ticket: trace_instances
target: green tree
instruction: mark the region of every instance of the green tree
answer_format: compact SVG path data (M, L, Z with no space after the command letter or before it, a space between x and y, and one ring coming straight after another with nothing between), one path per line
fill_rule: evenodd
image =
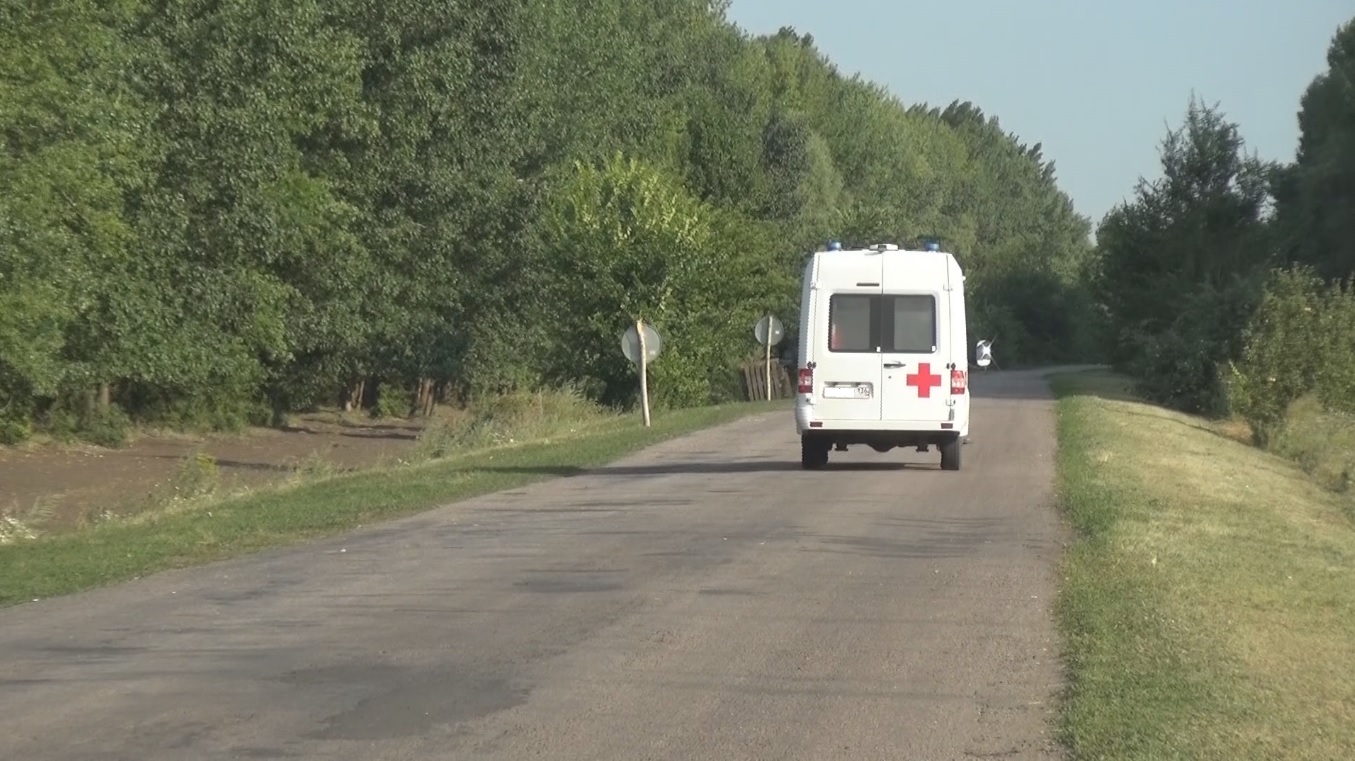
M133 51L116 32L116 25L137 9L131 3L60 2L7 2L0 9L0 143L0 270L0 416L26 420L40 397L52 397L73 385L89 392L112 379L117 367L112 355L130 355L140 324L110 326L108 302L140 285L133 272L136 236L127 218L125 195L146 182L147 137L142 105L121 74L133 61ZM96 346L79 338L96 329L104 340Z
M1239 130L1215 108L1207 108L1192 97L1183 126L1168 133L1161 146L1163 177L1155 182L1140 181L1133 202L1120 205L1104 219L1098 233L1099 254L1098 293L1110 314L1116 347L1114 362L1142 378L1145 390L1155 398L1194 411L1221 412L1223 399L1219 367L1240 352L1240 335L1256 299L1271 256L1265 215L1271 166L1245 153Z
M1283 243L1291 260L1313 266L1321 276L1331 279L1348 277L1355 273L1355 19L1337 28L1327 51L1328 70L1318 75L1303 94L1298 115L1300 139L1295 163L1282 171L1276 185L1277 215Z
M720 236L736 229L733 222L686 191L674 177L637 159L618 156L599 164L578 164L552 206L551 238L555 278L553 303L559 308L555 346L559 353L553 369L556 379L583 382L598 399L610 403L630 402L635 392L634 375L619 352L617 337L632 322L643 318L666 337L663 357L654 367L654 400L657 405L690 405L709 401L713 391L712 370L737 358L737 334L748 330L759 311L769 305L764 293L777 293L779 283L765 281L771 265L745 235L731 239Z
M1001 337L1009 361L1065 358L1086 344L1087 226L1058 188L1051 165L971 104L909 108L877 84L841 74L808 36L789 29L752 39L727 20L725 2L624 0L501 0L456 4L418 0L263 3L259 0L14 0L0 7L0 129L7 146L0 162L0 400L10 440L33 420L124 407L137 418L184 426L232 426L311 408L359 388L393 391L380 406L435 386L463 398L558 382L584 381L603 400L625 402L634 387L614 340L633 312L659 323L670 347L654 370L658 403L687 404L730 396L734 367L754 348L748 327L767 308L794 325L803 254L831 237L861 244L938 235L962 258L974 290L974 329Z

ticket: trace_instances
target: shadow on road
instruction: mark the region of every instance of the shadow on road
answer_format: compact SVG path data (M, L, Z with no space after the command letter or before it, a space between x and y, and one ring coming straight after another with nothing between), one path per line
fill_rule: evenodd
M569 466L496 466L473 468L479 472L509 473L569 477L582 475L623 477L686 474L699 475L740 474L797 471L803 470L798 460L777 461L769 460L750 461L693 461L632 465L605 466L588 469ZM847 471L864 472L880 472L910 470L939 470L939 466L933 463L900 462L896 461L835 463L831 462L819 472Z
M972 399L977 400L993 399L1000 400L1047 401L1052 399L1053 395L1044 379L1021 379L1018 383L1004 379L980 378L971 378L969 392Z
M1104 368L1094 365L1069 365L1027 369L1005 370L982 370L972 367L969 380L971 396L975 399L1050 401L1055 397L1050 387L1050 376L1062 374L1073 374L1083 378L1105 375Z

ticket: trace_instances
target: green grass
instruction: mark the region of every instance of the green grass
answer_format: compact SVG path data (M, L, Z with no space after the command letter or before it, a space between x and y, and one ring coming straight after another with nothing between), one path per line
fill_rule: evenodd
M0 606L64 594L137 577L327 535L456 501L598 466L661 441L760 412L786 410L786 402L737 404L654 414L652 428L644 429L635 415L569 422L574 434L484 449L411 464L337 476L229 499L191 503L98 524L83 531L0 545ZM443 446L435 441L432 448L440 452Z
M1060 735L1075 759L1331 759L1348 757L1355 746L1355 536L1344 497L1325 488L1291 462L1240 443L1222 426L1133 401L1124 379L1100 372L1057 376L1053 384L1058 395L1060 500L1077 538L1063 559L1058 613L1070 683L1062 708Z

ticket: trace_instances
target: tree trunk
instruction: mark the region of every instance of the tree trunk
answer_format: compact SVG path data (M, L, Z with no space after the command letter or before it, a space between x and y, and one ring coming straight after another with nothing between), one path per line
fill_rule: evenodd
M274 390L268 393L271 411L271 419L270 423L272 428L282 428L286 426L287 420L287 405L283 395Z
M431 379L425 377L419 379L415 395L414 408L411 412L417 416L429 416L432 403L432 383Z
M426 417L430 417L435 413L437 398L436 400L437 383L432 377L424 379L423 394L423 405L421 409L421 414Z
M365 378L360 378L350 389L350 399L349 403L352 410L360 410L364 408L365 404Z

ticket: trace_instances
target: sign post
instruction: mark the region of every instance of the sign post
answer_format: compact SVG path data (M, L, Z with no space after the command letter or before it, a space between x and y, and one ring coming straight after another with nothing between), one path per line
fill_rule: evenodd
M651 417L648 392L647 375L648 366L645 326L642 320L636 320L636 332L639 344L639 375L643 425L647 428L651 426Z
M662 342L658 333L641 319L636 319L621 336L621 349L626 358L638 367L643 424L646 428L651 426L651 421L647 377L648 365L658 357L662 349Z
M767 314L754 325L754 335L758 342L764 345L765 349L764 363L767 401L774 399L771 381L771 346L778 344L784 337L784 326L773 314Z

